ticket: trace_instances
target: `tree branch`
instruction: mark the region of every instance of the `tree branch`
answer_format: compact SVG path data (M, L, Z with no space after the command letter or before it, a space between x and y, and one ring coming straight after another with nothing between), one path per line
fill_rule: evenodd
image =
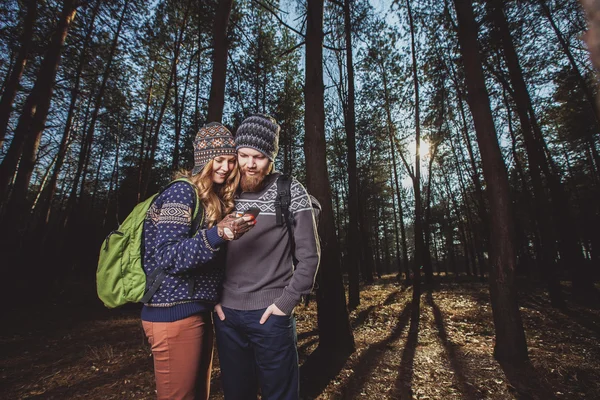
M291 48L278 55L279 58L284 56L293 52L297 49L305 44L305 41L301 41L303 42L300 42Z
M290 26L282 20L276 12L267 5L258 0L252 0L256 3L273 15L274 15L277 20L284 26L299 35L303 37L305 37L303 33Z

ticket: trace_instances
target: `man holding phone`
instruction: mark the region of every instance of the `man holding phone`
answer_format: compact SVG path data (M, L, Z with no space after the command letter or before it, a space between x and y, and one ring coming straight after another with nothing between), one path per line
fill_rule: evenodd
M241 238L227 245L226 273L220 304L216 306L215 328L225 399L256 399L260 384L262 399L299 399L298 358L296 344L296 328L293 310L312 289L320 258L320 252L310 199L306 190L296 179L292 179L290 212L293 227L295 246L291 245L286 225L277 223L276 210L278 172L273 171L273 163L278 150L279 125L269 116L258 114L245 118L236 133L235 142L241 177L239 193L235 205L236 212L255 215L256 225Z

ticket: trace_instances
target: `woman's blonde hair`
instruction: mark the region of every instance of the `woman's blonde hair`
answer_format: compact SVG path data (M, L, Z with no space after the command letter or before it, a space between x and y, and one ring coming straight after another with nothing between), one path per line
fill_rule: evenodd
M174 179L182 178L186 178L192 182L196 188L205 214L205 222L209 228L213 226L234 209L234 196L239 184L240 176L237 165L237 158L235 166L223 184L217 185L213 182L213 163L214 159L211 159L198 174L192 175L192 170L181 170L175 173Z

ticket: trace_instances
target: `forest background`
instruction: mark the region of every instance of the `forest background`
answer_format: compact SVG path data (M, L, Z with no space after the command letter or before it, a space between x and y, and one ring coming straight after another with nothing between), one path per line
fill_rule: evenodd
M89 0L7 0L0 5L0 213L2 271L8 286L1 295L24 304L46 299L95 303L94 277L99 245L137 203L167 184L174 170L193 165L191 142L202 124L220 120L233 131L246 116L258 112L273 115L282 126L276 168L295 175L324 206L319 232L324 247L315 298L318 309L319 347L329 354L348 354L355 346L348 315L361 303L361 290L381 275L396 274L397 282L412 287L413 306L417 311L422 287L431 287L438 275L458 279L461 275L488 281L495 331L495 356L501 362L519 366L529 358L514 279L545 286L551 307L564 308L566 286L584 306L598 306L596 285L600 268L600 127L594 70L581 37L587 26L578 0L485 1L283 1Z

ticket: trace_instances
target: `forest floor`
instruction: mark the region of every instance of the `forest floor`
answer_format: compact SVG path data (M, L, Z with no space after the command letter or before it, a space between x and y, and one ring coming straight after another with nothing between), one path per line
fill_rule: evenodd
M579 306L571 299L568 285L564 285L568 306L562 310L550 309L548 297L541 288L524 287L520 289L519 300L527 338L530 362L519 370L504 368L493 358L494 330L487 284L471 280L455 282L441 278L432 290L423 290L419 307L414 308L411 289L396 285L393 276L386 276L361 289L361 305L350 314L357 351L341 360L320 357L314 351L318 344L315 303L297 308L298 344L301 367L301 391L305 399L559 399L600 399L600 309ZM40 304L33 308L15 309L3 318L0 342L0 399L153 399L155 395L151 353L142 332L138 309L106 310L101 307L86 306L83 300ZM222 399L218 358L215 352L211 398Z

